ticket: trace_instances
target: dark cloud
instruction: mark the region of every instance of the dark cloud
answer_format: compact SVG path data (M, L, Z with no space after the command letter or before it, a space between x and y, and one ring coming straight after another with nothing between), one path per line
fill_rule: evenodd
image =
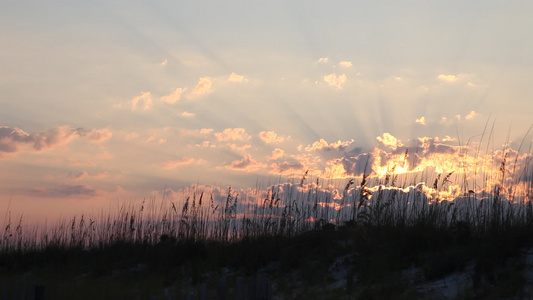
M359 155L350 157L345 157L340 159L340 163L341 162L347 174L351 176L358 176L362 175L366 172L367 175L371 172L374 159L374 155L371 153L364 153Z
M302 171L304 167L303 164L297 161L281 161L283 162L278 162L271 164L272 172L277 173L286 173L291 172Z
M23 147L29 147L36 151L40 151L44 149L51 148L58 145L65 144L77 136L81 136L86 138L91 141L99 142L107 140L111 137L111 132L107 129L97 130L95 129L89 130L81 128L74 129L67 126L63 126L55 127L43 132L28 133L17 127L13 128L4 126L0 126L0 153L14 153L23 151Z
M48 198L62 198L75 196L80 197L78 196L85 197L91 197L97 195L97 190L85 185L60 185L60 186L49 188L35 188L30 190L29 192L32 196Z

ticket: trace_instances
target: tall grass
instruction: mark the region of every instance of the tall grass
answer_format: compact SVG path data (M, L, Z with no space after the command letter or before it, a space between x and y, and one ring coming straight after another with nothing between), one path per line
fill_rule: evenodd
M381 178L372 173L370 167L358 178L350 178L343 182L308 177L307 171L298 183L292 181L249 192L227 188L224 197L218 196L199 186L191 189L191 193L181 200L170 199L165 197L148 199L136 204L125 203L114 213L95 215L83 215L61 220L54 224L25 225L23 217L12 219L11 212L7 212L0 242L1 253L32 251L51 247L89 249L100 249L118 243L143 244L153 245L168 240L179 242L215 241L227 243L266 236L291 237L311 230L360 225L375 227L413 228L422 226L436 230L456 230L460 227L478 236L504 232L510 229L533 230L533 207L531 200L533 193L533 172L530 155L523 155L519 161L520 152L507 148L490 155L479 155L479 145L472 156L483 158L480 165L476 164L473 170L467 170L437 173L426 170L416 173L395 173L395 165ZM464 146L465 152L472 148Z

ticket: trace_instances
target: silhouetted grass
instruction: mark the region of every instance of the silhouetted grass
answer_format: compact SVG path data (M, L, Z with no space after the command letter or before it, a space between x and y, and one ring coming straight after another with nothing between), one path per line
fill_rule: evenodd
M342 295L351 294L363 299L377 297L387 287L394 295L413 296L408 283L400 280L402 271L412 267L421 267L426 280L438 278L473 264L475 269L474 285L479 295L517 295L523 284L518 261L521 251L533 243L533 171L529 165L530 157L517 166L517 153L514 161L508 159L508 150L504 149L500 157L491 156L484 159L487 165L500 165L495 173L484 167L474 177L482 178L483 186L450 172L435 174L426 173L425 182L431 182L430 187L416 180L420 174L394 174L394 167L381 179L369 173L349 180L339 189L321 186L320 180L308 182L307 172L298 184L290 183L275 185L260 193L251 201L229 187L223 200L198 189L180 203L153 199L134 205L124 204L116 213L97 217L84 215L42 227L25 228L22 218L13 223L9 211L0 243L0 267L4 269L0 278L28 278L42 282L53 291L56 299L87 299L128 296L141 298L169 287L183 289L209 280L208 274L217 274L226 268L247 275L269 268L271 276L282 278L298 271L303 281L311 286L331 283L327 276L330 266L338 257L345 257L342 263L348 270ZM111 290L99 279L112 280L117 290L95 294L76 293L84 284L98 286L105 291ZM125 285L137 280L151 282L136 292L126 289ZM453 184L456 190L453 199L444 199ZM291 287L280 283L279 289Z

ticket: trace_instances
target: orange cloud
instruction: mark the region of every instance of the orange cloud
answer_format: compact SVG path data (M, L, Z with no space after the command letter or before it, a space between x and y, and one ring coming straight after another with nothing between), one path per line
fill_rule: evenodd
M235 144L228 144L229 147L233 150L239 152L246 152L246 150L252 147L252 146L248 144L241 146L240 147Z
M334 73L332 73L323 77L323 81L327 83L330 86L332 86L339 90L343 88L343 86L346 82L346 75L344 74L338 76Z
M322 63L326 63L330 60L327 58L321 58L316 62Z
M285 153L283 149L277 148L276 148L272 151L272 155L266 158L273 160L275 160L284 156Z
M338 140L337 142L333 143L329 143L323 139L319 139L321 140L315 142L311 145L309 145L303 149L307 152L315 151L320 150L342 150L346 148L355 141L353 139L349 141L342 141Z
M151 93L149 92L143 92L140 96L133 98L131 101L132 106L131 107L132 110L136 110L140 107L141 110L147 110L151 109L153 105L152 102Z
M439 76L438 74L438 79L444 81L449 82L453 82L457 80L459 78L455 75L447 74L440 74Z
M225 141L234 140L232 141L239 140L245 140L250 138L250 136L246 133L244 128L226 128L221 132L215 133L215 136L218 141Z
M236 74L237 73L231 73L228 79L231 82L245 82L249 80L244 77L244 76Z
M341 61L339 64L339 66L344 67L349 67L353 66L352 62L348 61Z
M186 88L177 88L174 92L168 95L164 96L161 97L160 100L167 103L174 103L178 102L181 98L182 93L185 92Z
M472 111L467 115L465 117L466 120L471 120L475 118L475 117L479 115L477 112L473 111Z
M395 137L389 133L387 132L385 132L382 137L378 136L376 139L384 145L391 148L392 150L396 150L398 147L402 147L403 145L400 140Z
M191 112L185 111L180 114L184 117L194 117L195 115L196 114Z
M426 120L424 116L421 117L415 120L415 123L417 123L422 125L426 125Z
M210 77L204 77L200 78L198 83L194 89L193 92L194 95L204 95L212 92L211 88L212 86L212 82Z
M286 137L284 136L279 136L276 132L272 131L261 131L259 134L260 138L266 143L278 143L282 142L286 140Z

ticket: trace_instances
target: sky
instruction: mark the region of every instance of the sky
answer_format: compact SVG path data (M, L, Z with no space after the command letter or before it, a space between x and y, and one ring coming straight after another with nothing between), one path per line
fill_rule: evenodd
M317 178L345 180L362 175L369 156L376 175L383 175L393 165L386 162L401 160L408 146L421 150L406 170L425 161L442 173L454 169L454 159L463 147L485 142L489 151L500 151L507 144L528 151L532 137L525 134L533 122L530 89L533 71L533 3L522 1L229 1L3 1L0 8L0 210L21 212L30 218L62 216L162 195L168 191L178 195L193 184L241 188L265 187L288 179L301 177L306 172ZM436 159L434 153L446 155Z

